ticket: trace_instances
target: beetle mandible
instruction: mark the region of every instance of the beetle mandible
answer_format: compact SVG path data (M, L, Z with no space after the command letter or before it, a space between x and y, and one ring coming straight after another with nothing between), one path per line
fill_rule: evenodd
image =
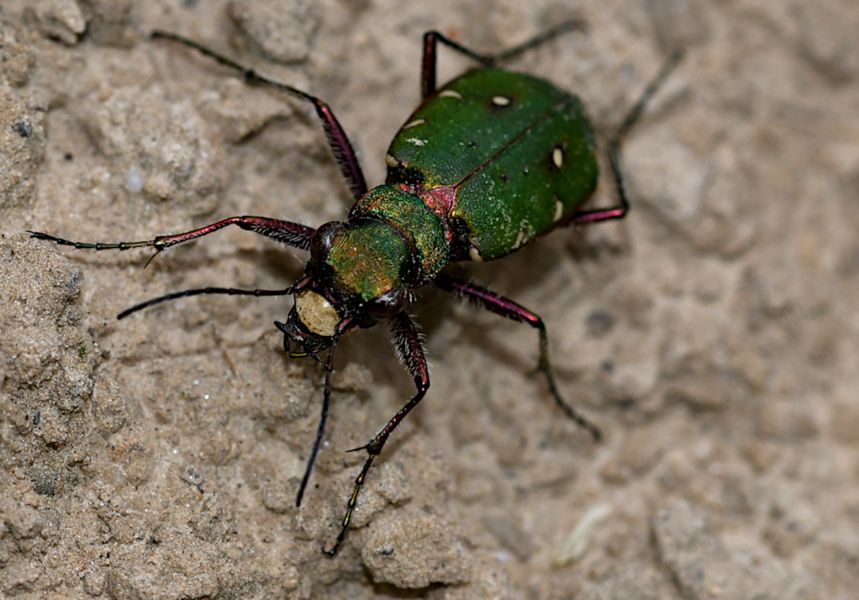
M272 296L292 295L295 302L285 321L274 323L284 336L283 347L290 357L318 357L326 350L323 402L317 432L295 502L300 505L322 441L329 406L335 347L344 334L386 321L391 329L395 349L414 381L417 392L366 444L354 450L366 450L367 458L357 477L333 546L323 552L333 556L344 540L367 473L393 431L425 395L431 384L424 349L415 324L406 311L420 288L433 285L499 315L535 327L539 336L538 369L546 378L551 395L564 414L599 440L599 429L567 403L558 392L549 358L547 330L539 315L487 289L444 273L445 267L459 261L489 261L503 257L558 226L586 224L624 218L629 207L620 165L620 146L650 99L682 56L679 51L671 55L608 140L607 153L618 204L607 208L582 208L596 187L598 176L597 152L593 131L580 99L537 77L501 69L499 65L566 32L586 30L584 21L570 20L497 54L480 54L434 30L424 34L421 79L422 102L396 134L386 154L387 174L385 183L369 190L350 140L328 104L307 92L271 79L193 41L169 32L154 31L151 38L179 43L242 75L247 83L272 88L312 104L322 124L331 151L356 201L345 220L326 223L317 228L270 217L235 216L189 231L144 241L109 243L75 242L37 231L31 236L80 249L111 250L150 247L158 252L233 225L311 253L302 278L285 289L273 290L209 287L178 291L137 304L117 315L120 319L149 306L182 297L205 294ZM481 65L437 89L436 56L440 43Z

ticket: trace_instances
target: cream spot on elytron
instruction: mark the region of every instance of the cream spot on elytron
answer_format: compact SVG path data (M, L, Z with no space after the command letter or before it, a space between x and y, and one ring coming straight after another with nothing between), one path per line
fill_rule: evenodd
M438 97L445 97L454 98L460 100L462 99L462 95L454 90L444 90L439 93Z
M520 229L519 231L516 239L513 246L513 249L518 249L522 244L524 240L525 236L525 231L524 229Z
M483 262L483 259L479 252L478 248L471 246L469 250L469 255L472 260L476 262Z
M409 129L420 125L425 123L425 119L417 119L415 120L410 122L405 125L404 125L402 129Z
M295 306L301 323L310 331L320 336L331 337L335 334L340 318L333 306L321 295L311 290L305 290L295 295Z
M493 105L500 107L505 107L510 105L512 101L509 97L501 95L497 95L492 97L491 101Z
M555 167L559 169L562 167L564 159L564 154L563 149L559 147L554 147L552 154L552 160Z
M555 212L553 218L553 222L558 222L563 215L564 205L560 200L556 199L555 202Z
M420 147L425 145L426 144L426 140L415 138L407 138L407 140L406 141L412 144Z

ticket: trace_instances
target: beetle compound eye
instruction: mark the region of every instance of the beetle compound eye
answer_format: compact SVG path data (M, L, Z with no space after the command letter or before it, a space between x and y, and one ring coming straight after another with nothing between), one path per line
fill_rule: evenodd
M330 337L334 336L340 317L330 302L321 295L311 290L307 290L295 295L295 306L299 319L307 330L319 336Z
M343 223L334 221L324 224L318 228L312 238L310 250L311 254L311 260L315 263L322 263L327 255L337 231L342 227Z

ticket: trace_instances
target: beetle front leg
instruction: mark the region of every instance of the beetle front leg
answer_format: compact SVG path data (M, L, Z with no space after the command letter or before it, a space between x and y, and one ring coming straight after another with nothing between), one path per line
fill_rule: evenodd
M246 216L236 216L227 218L200 228L177 234L155 236L153 240L108 243L100 242L76 242L41 232L29 231L31 238L45 240L77 249L108 250L126 250L134 248L150 247L155 249L155 253L147 260L146 266L161 252L166 249L212 233L230 225L236 225L241 228L300 249L308 250L315 229L301 224L266 217ZM155 297L124 310L116 316L120 320L136 312L161 303L185 297L215 294L255 296L255 297L288 295L292 293L293 286L283 289L275 290L210 287L190 289Z
M341 523L341 528L332 548L322 551L330 556L334 556L345 538L357 501L359 493L364 484L368 472L374 460L381 452L389 436L410 411L422 400L430 386L429 373L422 342L413 321L405 312L401 312L391 320L391 327L395 349L399 357L413 377L417 390L415 394L387 423L366 445L352 451L367 450L368 457L354 483L353 490L347 503L346 513Z
M494 313L515 321L525 323L537 329L539 333L539 351L538 370L544 374L553 398L564 414L590 433L595 441L600 441L601 433L598 427L592 423L564 400L558 391L551 365L549 358L548 339L546 328L543 321L539 316L513 301L482 287L455 279L443 274L436 278L435 283L439 288L455 294L460 297Z
M40 232L28 231L33 238L46 240L61 245L71 246L77 249L110 250L125 250L134 248L151 247L160 252L168 248L212 233L230 225L235 225L241 228L303 250L309 250L310 241L315 231L313 228L300 224L267 217L249 216L235 216L192 230L178 234L160 235L151 240L112 243L94 242L75 242Z

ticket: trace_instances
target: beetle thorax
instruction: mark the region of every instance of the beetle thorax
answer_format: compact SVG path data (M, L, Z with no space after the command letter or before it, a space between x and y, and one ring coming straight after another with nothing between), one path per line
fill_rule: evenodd
M324 257L325 269L330 277L328 286L335 298L341 299L352 308L372 303L384 296L401 288L404 284L403 275L411 261L409 248L402 235L391 225L374 220L359 220L350 222L336 232Z

